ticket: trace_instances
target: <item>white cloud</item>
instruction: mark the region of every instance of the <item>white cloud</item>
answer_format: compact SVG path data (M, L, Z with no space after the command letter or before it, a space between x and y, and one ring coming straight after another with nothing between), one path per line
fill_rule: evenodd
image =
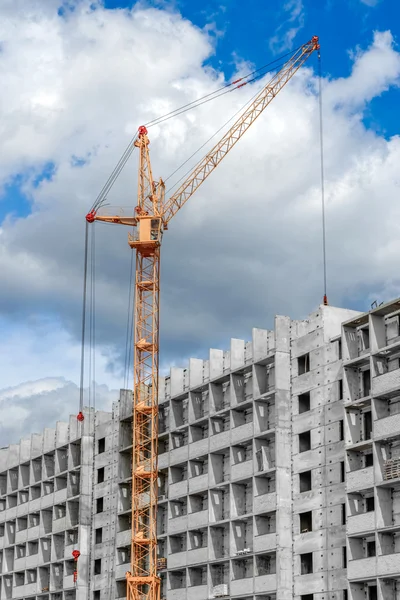
M374 44L366 51L358 50L355 55L355 61L351 76L347 78L340 78L331 82L324 95L327 100L341 106L345 110L362 109L366 103L385 92L391 86L400 84L400 54L394 51L394 41L391 32L375 32L374 37Z
M215 51L208 35L172 12L140 8L119 11L89 10L89 4L81 1L74 12L61 19L56 15L54 2L26 0L23 12L11 1L0 5L0 36L4 41L0 62L0 75L8 92L0 97L2 120L0 126L0 180L4 182L25 167L41 169L50 160L57 165L53 178L30 190L34 212L26 219L7 220L1 225L0 247L2 338L0 342L1 373L0 389L45 378L78 382L79 374L84 216L137 126L158 115L217 89L225 79L203 62ZM250 336L251 326L268 327L275 312L300 318L312 310L322 298L318 115L312 60L284 89L216 171L171 223L163 244L161 330L162 364L183 362L190 353L204 355L206 347L225 343L229 336ZM368 102L399 82L400 64L390 33L376 33L370 48L356 53L350 77L324 82L324 106L329 300L336 305L370 292L372 300L400 294L398 271L400 137L387 140L364 128L361 115ZM124 228L96 225L98 381L113 389L121 385L117 352L124 347L130 256ZM227 120L262 84L258 82L150 130L154 177L169 174ZM137 156L133 157L108 199L112 205L135 205ZM52 400L67 387L46 391L46 383L39 394L41 411L51 425L57 414L44 407L62 408ZM29 424L36 407L26 394L23 404L13 403L8 392L8 404L0 406L0 422L11 406L29 415L23 422ZM71 156L90 158L82 167L72 167Z
M305 17L303 0L288 0L283 7L285 17L282 23L277 29L274 36L270 40L270 49L277 53L280 53L293 48L295 38L299 32L304 27Z
M28 436L32 433L39 433L46 427L55 427L56 421L68 421L70 415L76 415L78 411L79 389L75 384L62 378L47 378L21 384L17 386L3 390L0 394L0 443L1 447L17 442L20 438ZM96 409L103 410L111 410L112 404L118 397L118 392L114 390L109 390L106 385L96 386Z

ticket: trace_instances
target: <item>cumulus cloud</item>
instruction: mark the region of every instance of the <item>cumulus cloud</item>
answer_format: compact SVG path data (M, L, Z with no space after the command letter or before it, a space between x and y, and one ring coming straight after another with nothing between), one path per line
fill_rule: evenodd
M31 201L32 213L24 218L7 218L0 226L0 268L2 273L1 316L10 332L18 321L21 343L9 332L0 343L0 355L9 356L10 376L4 370L2 387L40 378L78 380L84 226L84 216L127 143L140 124L213 91L224 83L224 75L204 64L215 50L213 38L176 13L144 7L111 11L83 0L60 16L54 1L26 1L22 10L16 2L3 2L0 8L0 74L8 93L1 96L0 181L4 184L17 173L25 173L24 189ZM271 326L274 313L303 317L319 303L323 295L322 282L317 84L314 57L279 95L210 178L171 223L163 243L161 326L162 364L185 362L189 355L205 356L208 346L225 346L229 337L249 337L251 328ZM323 80L324 104L329 300L337 306L365 295L382 300L400 293L398 271L400 138L385 139L365 127L361 118L368 102L399 82L400 58L389 32L376 32L369 48L355 51L353 69L347 78ZM98 348L98 380L112 388L118 387L126 330L130 253L124 228L96 224L96 332ZM149 130L154 177L167 176L219 128L265 83L258 82ZM110 205L134 207L136 201L136 156L133 157L108 198ZM51 162L54 166L52 177L35 186L33 177ZM35 396L19 408L32 411ZM36 346L22 343L27 330Z
M54 427L57 421L68 421L70 415L76 415L79 397L79 389L74 383L61 378L47 378L24 383L14 387L5 389L0 392L0 413L2 417L0 421L0 446L4 447L11 443L17 442L20 438L28 436L33 433L39 433L46 427ZM118 394L117 390L111 390L105 385L96 386L96 410L111 410L112 402L118 399Z

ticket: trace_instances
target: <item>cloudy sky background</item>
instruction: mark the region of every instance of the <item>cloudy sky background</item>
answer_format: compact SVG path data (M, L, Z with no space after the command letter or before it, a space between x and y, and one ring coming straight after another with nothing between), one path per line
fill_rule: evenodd
M322 47L327 219L328 290L330 304L368 311L371 303L400 296L399 256L400 252L400 142L397 112L400 96L399 8L393 0L358 0L318 3L318 10L312 0L262 3L251 0L245 16L236 2L145 3L72 1L61 6L60 0L3 0L0 6L0 74L3 90L0 99L0 438L0 447L78 411L84 228L84 216L139 125L210 92L319 34ZM228 347L230 337L250 338L252 327L272 327L275 313L302 319L322 301L322 282L317 59L313 56L173 221L164 237L162 267L161 337L162 367L185 365L189 356L206 357L209 347ZM123 384L130 259L126 228L96 224L96 407L108 408ZM149 130L154 175L167 177L263 85L267 78ZM135 206L137 158L134 154L107 200L114 206Z

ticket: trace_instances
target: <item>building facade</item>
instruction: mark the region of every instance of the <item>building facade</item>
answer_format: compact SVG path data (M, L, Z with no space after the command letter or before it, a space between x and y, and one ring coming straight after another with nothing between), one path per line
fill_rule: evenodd
M346 483L348 516L347 529L349 595L354 600L369 599L399 600L400 595L400 358L399 301L394 301L343 324L342 346L343 350L343 389L344 393L346 449Z
M200 600L222 597L249 600L344 600L379 599L400 600L400 300L364 313L322 306L304 322L277 316L274 330L253 329L251 342L233 339L229 351L211 350L207 360L191 359L187 369L172 368L169 376L160 380L159 417L159 495L158 516L159 568L163 600ZM0 451L0 600L14 598L54 600L113 600L125 598L125 575L130 563L132 416L131 392L123 390L111 413L87 412L81 425L72 417L69 424L58 423L56 427ZM79 549L79 560L74 561L71 551Z

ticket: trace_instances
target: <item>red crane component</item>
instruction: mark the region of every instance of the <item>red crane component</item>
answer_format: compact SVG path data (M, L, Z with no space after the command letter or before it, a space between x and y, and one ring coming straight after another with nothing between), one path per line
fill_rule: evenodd
M77 420L80 422L83 422L84 420L84 416L82 412L80 411L77 416Z
M96 211L92 210L86 216L86 221L89 223L93 223L96 217Z
M140 126L138 129L138 136L140 137L146 135L147 135L148 132L146 127L144 126Z
M230 129L207 155L197 165L171 198L165 201L165 186L161 178L154 186L149 151L149 141L146 127L140 126L135 144L139 151L138 199L133 217L102 216L93 211L86 216L88 223L94 220L124 224L136 227L135 235L127 234L130 247L136 251L136 280L134 314L134 358L132 504L131 570L127 575L127 600L160 600L160 579L157 572L157 541L156 518L158 495L157 479L158 475L158 406L160 255L162 235L171 219L215 169L231 149L315 50L319 50L319 37L315 37L295 51L291 57L263 88Z
M76 583L77 581L78 572L77 569L77 563L78 559L80 556L80 551L78 550L73 550L72 553L73 558L76 564L75 571L74 569L73 576L73 582Z

